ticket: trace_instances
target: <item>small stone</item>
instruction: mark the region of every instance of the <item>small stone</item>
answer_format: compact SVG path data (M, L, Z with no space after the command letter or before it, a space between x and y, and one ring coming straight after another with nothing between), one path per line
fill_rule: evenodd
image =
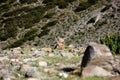
M68 52L61 51L61 55L64 57L66 57L71 58L75 56L71 53L69 52Z
M49 71L49 69L44 69L44 72L48 73Z
M36 54L40 54L41 52L38 50L36 50L32 53Z
M80 53L84 53L86 48L82 47L78 47L77 49Z
M37 49L34 47L31 48L32 51L36 51Z
M0 57L0 61L7 60L8 60L10 59L6 56L2 56L4 57Z
M39 64L39 66L43 67L47 67L48 63L47 65L47 62L43 61L40 61Z
M27 59L23 59L24 64L25 63L33 61L36 61L38 59L36 58L25 58Z
M69 52L73 53L74 51L74 46L72 45L70 45L68 46Z
M65 40L63 40L65 39L58 36L58 38L57 36L58 42L63 43L64 43Z
M48 52L52 52L52 48L42 48L42 50Z
M36 55L44 56L47 55L45 51L39 51L40 53Z
M56 74L57 72L58 71L53 68L46 68L48 69L44 69L43 71L50 74L52 73Z
M21 54L21 47L16 47L18 48L13 48L12 52L13 50L13 53L17 54Z
M29 78L26 80L39 80L41 79L35 78Z
M51 57L55 57L55 54L51 53L47 56Z
M58 43L57 45L57 49L61 50L65 49L65 45L62 43Z
M30 77L39 78L40 76L40 74L37 68L38 67L32 67L29 65L23 65L21 69L21 72L22 70L25 74L25 76Z
M55 66L60 66L62 64L60 63L56 63Z
M58 75L63 78L67 78L68 76L68 74L64 72L60 72Z
M4 78L4 80L13 80L11 78L7 77L8 78Z
M14 63L19 63L19 59L11 59L10 61Z
M31 67L30 65L24 64L23 63L22 68L24 71L28 71Z

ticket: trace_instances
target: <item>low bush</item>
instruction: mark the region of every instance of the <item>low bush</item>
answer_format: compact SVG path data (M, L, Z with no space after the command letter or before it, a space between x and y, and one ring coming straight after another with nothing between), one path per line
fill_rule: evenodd
M103 44L107 45L110 49L113 54L120 54L120 35L114 34L111 34L107 35L104 39L100 39L100 42Z

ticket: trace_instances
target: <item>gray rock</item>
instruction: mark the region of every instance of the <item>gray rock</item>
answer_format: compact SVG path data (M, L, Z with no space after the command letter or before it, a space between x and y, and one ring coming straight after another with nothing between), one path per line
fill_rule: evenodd
M40 55L40 56L44 56L47 55L45 51L35 51L34 55L35 54Z
M120 80L120 76L116 76L118 77L114 77L110 80Z
M53 53L51 53L47 56L51 57L55 57L56 55Z
M114 76L112 74L101 67L92 65L93 66L88 66L83 69L82 76L84 77L93 76L97 76L102 77L107 76L111 77L109 76Z
M89 46L93 47L94 55L94 57L99 57L104 56L102 57L107 56L109 58L113 58L112 54L110 50L107 46L103 44L99 44L92 42L88 44L90 45Z
M32 62L37 60L37 58L32 57L34 58L29 58L23 59L24 64L25 63L30 62L32 61Z
M47 67L48 63L45 61L40 61L39 64L40 67Z
M64 72L60 72L58 75L59 77L66 78L69 76L68 74Z
M13 48L12 51L14 54L21 54L22 50L21 47L16 47L18 48Z
M2 56L4 57L0 57L0 61L9 60L8 56Z
M113 59L112 53L111 53L109 48L105 45L94 43L93 42L89 44L84 53L83 59L82 60L81 67L85 67L94 59L95 60L96 59L97 61L98 57L101 63L103 61L103 62L108 61ZM101 60L102 60L102 61L101 61Z
M29 78L26 80L40 80L42 79L36 78Z
M37 68L36 67L32 67L29 65L23 65L21 71L25 73L26 74L22 74L26 77L40 78L38 77L40 77L40 73L39 73Z
M70 58L74 57L73 53L62 51L60 52L61 56Z

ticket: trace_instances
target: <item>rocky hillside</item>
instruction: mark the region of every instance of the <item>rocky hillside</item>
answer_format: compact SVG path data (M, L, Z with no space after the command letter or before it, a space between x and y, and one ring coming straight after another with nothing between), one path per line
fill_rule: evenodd
M69 44L73 44L76 46L82 46L86 45L89 41L99 42L100 38L104 38L107 35L112 34L110 33L120 35L120 25L119 27L120 19L120 1L118 0L48 0L0 0L0 44L2 48L3 49L11 47L16 47L21 45L25 43L32 45L43 47L47 47L50 46L54 47L57 42L57 37L61 37L65 39L65 43L68 45Z

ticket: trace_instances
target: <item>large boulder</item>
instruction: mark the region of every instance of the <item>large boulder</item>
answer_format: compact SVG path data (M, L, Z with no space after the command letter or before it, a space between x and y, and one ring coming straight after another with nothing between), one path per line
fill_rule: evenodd
M111 76L116 75L112 73L114 73L113 68L114 62L112 54L110 50L106 45L94 43L93 42L89 44L84 53L84 54L81 65L81 74L84 76Z
M93 49L94 53L93 51L94 55L92 56L97 57L105 57L112 58L113 57L111 52L109 48L105 45L103 44L99 44L92 42L88 44L90 45L89 46L93 47Z
M104 58L106 60L112 59L113 58L112 54L110 50L106 45L94 43L93 42L89 44L84 53L83 59L82 60L81 67L86 67L90 61L94 59L94 60L100 58L102 60ZM104 62L104 61L103 60L103 62Z

